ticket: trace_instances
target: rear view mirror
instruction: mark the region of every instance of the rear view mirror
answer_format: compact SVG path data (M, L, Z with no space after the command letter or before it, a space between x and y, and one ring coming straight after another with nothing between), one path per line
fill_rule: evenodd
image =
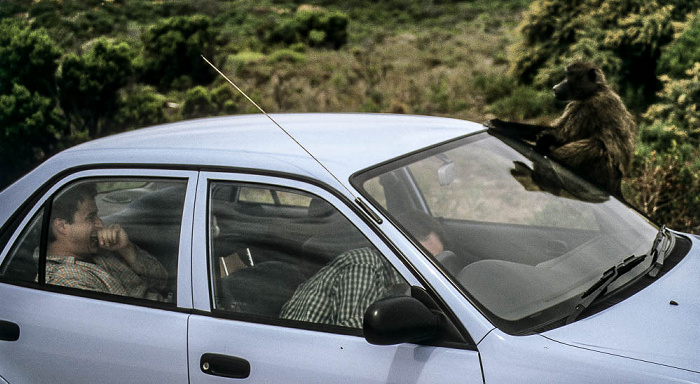
M456 171L454 162L450 162L444 164L439 167L438 172L438 178L440 186L445 186L451 184L454 180L456 176Z
M441 153L436 156L443 164L438 168L438 178L440 186L445 186L451 184L454 180L456 176L456 167L453 161L445 154Z
M434 340L441 333L440 315L432 311L416 298L405 296L396 296L382 299L375 302L365 311L363 326L364 337L370 344L381 345L389 345L410 342L418 342Z

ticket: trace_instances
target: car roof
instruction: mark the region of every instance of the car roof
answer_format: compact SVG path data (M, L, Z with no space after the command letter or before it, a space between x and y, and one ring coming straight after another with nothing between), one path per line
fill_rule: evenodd
M200 169L226 167L275 173L295 174L320 181L342 190L328 173L264 114L208 118L184 121L131 131L87 142L64 151L47 160L36 169L0 194L5 198L17 192L27 197L27 191L36 190L52 177L66 169L108 165L123 165L127 167L140 164L196 167ZM345 184L353 173L408 153L483 129L482 125L467 121L448 118L410 115L375 114L344 114L300 113L269 115L274 119L340 180Z
M160 163L166 157L169 164L192 165L232 166L282 172L302 171L310 175L316 175L318 171L314 160L267 117L261 114L198 119L185 121L132 131L92 141L75 147L65 152L71 155L86 151L91 152L92 161ZM344 180L357 171L399 156L482 129L481 125L461 120L423 116L378 114L270 114L271 117L329 169ZM246 161L245 157L254 158L255 161ZM236 154L244 154L240 159Z

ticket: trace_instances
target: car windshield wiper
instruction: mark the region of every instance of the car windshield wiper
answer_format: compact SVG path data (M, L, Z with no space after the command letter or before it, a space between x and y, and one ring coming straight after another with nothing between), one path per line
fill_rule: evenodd
M657 276L663 265L665 257L669 250L672 249L675 242L673 236L668 236L666 226L662 225L657 234L649 254L653 257L652 266L651 270L648 272L648 276L653 277Z
M657 234L651 248L647 254L636 256L631 256L625 259L620 263L605 271L600 279L584 292L580 301L566 320L566 325L576 320L584 310L589 307L592 303L606 292L609 285L641 263L649 256L653 257L652 266L648 273L649 277L656 277L662 266L666 254L672 247L674 242L671 236L668 236L666 226L662 225Z
M566 320L566 325L576 320L577 317L599 297L606 292L608 286L620 277L631 270L642 262L648 255L633 256L627 258L618 264L605 271L600 279L587 290L583 294L580 301Z

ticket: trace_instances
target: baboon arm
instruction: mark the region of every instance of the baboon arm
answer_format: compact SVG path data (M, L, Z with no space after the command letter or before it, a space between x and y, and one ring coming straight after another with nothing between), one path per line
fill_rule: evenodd
M511 137L519 138L525 140L532 141L536 140L538 134L551 127L537 125L527 124L515 122L505 121L498 119L492 119L483 124L489 129L501 134Z

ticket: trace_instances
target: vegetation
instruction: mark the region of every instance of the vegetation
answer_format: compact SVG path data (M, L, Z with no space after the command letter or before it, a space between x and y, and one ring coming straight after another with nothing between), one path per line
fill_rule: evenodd
M659 0L651 2L640 0L607 0L581 1L537 0L532 3L519 27L520 40L515 44L511 72L519 84L531 86L537 89L552 87L562 76L562 68L570 61L581 58L599 63L608 75L608 79L638 116L639 132L634 169L625 187L625 194L628 200L658 221L672 227L694 232L700 231L700 158L698 151L700 136L698 101L700 97L700 19L697 15L700 8L700 0Z
M612 84L638 118L639 138L634 169L624 186L625 197L656 220L677 229L700 232L700 163L697 101L700 96L700 0L467 0L390 0L386 1L350 0L340 3L327 0L168 0L2 0L0 8L0 189L58 150L86 140L143 126L194 117L257 112L200 59L203 54L231 77L269 112L363 111L441 115L480 121L493 117L547 123L562 111L563 104L555 101L549 89L563 77L563 65L580 57L601 64Z

